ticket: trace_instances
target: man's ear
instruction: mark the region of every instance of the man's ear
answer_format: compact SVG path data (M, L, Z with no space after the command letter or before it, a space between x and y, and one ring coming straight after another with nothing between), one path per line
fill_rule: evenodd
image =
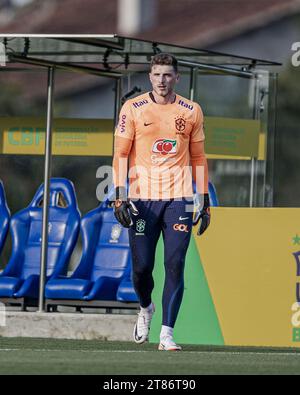
M178 83L180 79L180 77L179 73L177 73L176 78L176 83Z

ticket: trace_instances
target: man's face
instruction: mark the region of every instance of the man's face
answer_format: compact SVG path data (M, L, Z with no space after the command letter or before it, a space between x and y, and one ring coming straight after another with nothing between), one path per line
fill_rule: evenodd
M179 75L174 70L173 66L165 65L154 65L149 75L152 86L155 93L160 96L164 97L173 91L175 86L179 79Z

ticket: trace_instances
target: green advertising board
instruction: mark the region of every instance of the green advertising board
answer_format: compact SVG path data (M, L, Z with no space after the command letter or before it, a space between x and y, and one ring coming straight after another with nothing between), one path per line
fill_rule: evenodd
M261 126L260 121L256 120L212 117L205 117L205 134L206 138L205 145L205 150L207 154L223 155L245 157L257 158L259 151L259 137Z
M105 119L55 119L53 127L53 155L106 156L111 156L113 151L113 120ZM259 143L261 127L260 121L244 119L209 117L205 117L205 133L206 137L205 146L206 153L209 155L217 155L227 157L257 158L259 151ZM44 118L22 117L2 117L0 120L0 131L1 135L0 144L0 150L2 154L40 155L44 155L45 135L45 125L46 121Z

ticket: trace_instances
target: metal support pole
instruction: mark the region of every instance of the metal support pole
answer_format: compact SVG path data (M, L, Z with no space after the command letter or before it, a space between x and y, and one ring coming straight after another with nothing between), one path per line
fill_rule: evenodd
M251 158L251 168L250 189L250 194L249 205L252 209L256 204L256 197L257 189L256 191L257 176L256 171L257 173L257 158ZM259 93L260 89L260 85L259 76L255 74L254 84L255 82L254 92L253 113L253 119L259 119L260 113Z
M131 88L131 76L130 72L127 76L127 92L130 92Z
M115 126L117 126L120 109L121 104L122 90L122 83L121 78L117 78L115 84L115 105L114 118L114 122Z
M50 186L51 169L52 143L52 131L53 109L53 99L54 77L54 68L49 66L48 71L48 85L47 108L47 126L46 130L45 151L44 185L43 213L42 232L41 260L40 273L39 303L38 312L45 312L44 299L44 293L47 269L48 238L48 220L49 208Z
M177 59L180 66L197 68L200 69L215 71L229 75L235 75L240 77L251 78L253 77L253 73L251 72L236 69L228 67L222 66L213 65L196 62L188 61L180 59Z
M190 100L193 101L194 101L195 97L195 95L197 80L198 68L192 68L190 71Z
M250 199L249 206L252 208L254 205L254 188L255 170L255 158L251 158L251 171L250 188Z
M268 76L268 101L267 112L268 110L267 119L267 128L266 133L267 143L265 149L264 179L263 202L265 207L273 207L274 201L274 176L275 152L276 130L276 123L277 95L277 74L271 72Z
M118 78L122 77L122 73L118 72L103 70L98 69L91 67L76 65L69 63L49 61L42 59L27 57L16 55L9 55L9 61L12 62L27 64L34 65L42 67L54 67L57 69L61 69L63 70L92 75L107 77L112 78Z

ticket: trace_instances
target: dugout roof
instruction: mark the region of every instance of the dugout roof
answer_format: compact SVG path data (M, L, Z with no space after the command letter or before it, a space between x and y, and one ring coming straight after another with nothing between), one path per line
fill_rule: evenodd
M44 292L46 277L48 241L48 227L49 193L51 170L54 91L56 70L64 70L72 72L89 74L115 79L115 100L114 107L116 120L121 102L122 87L121 83L122 77L136 71L143 71L153 55L160 52L168 52L173 54L177 57L180 68L186 68L190 76L190 97L193 101L195 93L198 73L211 74L242 77L247 88L243 97L248 98L247 105L251 107L253 120L260 120L264 109L264 98L268 93L268 107L272 116L268 117L268 132L265 136L270 148L268 152L270 166L268 172L265 165L264 186L266 190L266 179L270 180L269 185L273 186L273 181L274 133L276 102L276 79L267 72L262 74L261 69L281 65L275 62L199 49L189 48L156 42L145 41L113 35L39 35L1 34L0 39L0 66L0 71L21 71L25 69L34 72L41 69L48 70L47 108L44 167L44 187L41 264L39 311L44 311ZM257 157L251 157L250 207L254 205L257 180ZM265 117L270 114L265 111Z
M273 61L240 56L201 49L196 49L157 42L153 42L111 35L8 35L0 35L0 42L4 43L8 63L26 62L40 66L54 65L60 68L70 69L74 67L73 71L85 72L98 75L116 77L130 69L148 64L153 54L160 52L170 52L177 57L181 66L186 67L194 67L218 73L227 72L247 76L247 72L258 66L277 66L281 64Z

